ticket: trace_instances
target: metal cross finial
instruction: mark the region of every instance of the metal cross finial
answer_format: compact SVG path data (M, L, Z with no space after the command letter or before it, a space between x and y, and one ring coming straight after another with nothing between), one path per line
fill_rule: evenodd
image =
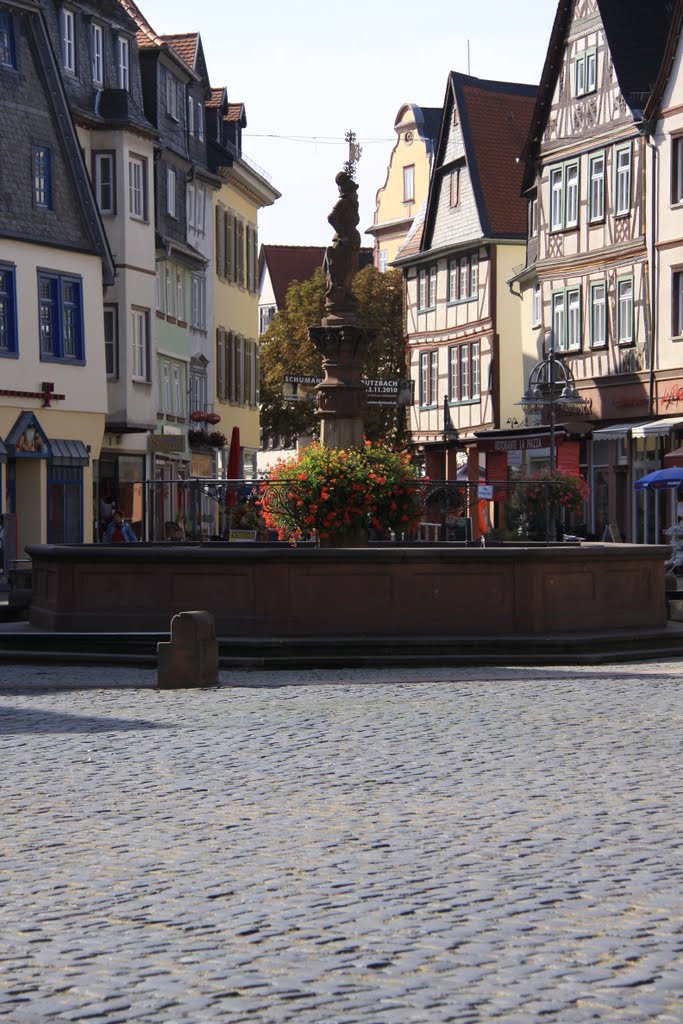
M357 143L357 137L354 131L348 131L345 135L345 140L348 144L348 158L343 167L344 171L352 178L355 178L356 165L362 154L362 149Z

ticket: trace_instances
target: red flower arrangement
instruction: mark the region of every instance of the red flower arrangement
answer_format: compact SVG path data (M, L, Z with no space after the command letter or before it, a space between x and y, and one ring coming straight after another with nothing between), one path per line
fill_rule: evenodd
M267 527L277 530L279 537L293 543L314 535L321 541L340 542L372 527L383 533L408 531L419 520L421 508L416 469L407 453L396 451L385 444L366 441L363 449L330 449L317 442L301 450L296 458L279 462L262 488L261 507Z
M578 512L582 510L590 489L581 476L558 469L551 470L547 469L534 474L529 483L519 485L519 500L531 511L543 511L547 501L551 506L563 508L569 512Z

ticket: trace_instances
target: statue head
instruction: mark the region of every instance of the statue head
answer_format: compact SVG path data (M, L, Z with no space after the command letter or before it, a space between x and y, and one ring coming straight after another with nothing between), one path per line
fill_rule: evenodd
M357 191L358 187L356 183L349 173L345 171L339 171L335 177L335 181L342 195L347 194L353 191Z

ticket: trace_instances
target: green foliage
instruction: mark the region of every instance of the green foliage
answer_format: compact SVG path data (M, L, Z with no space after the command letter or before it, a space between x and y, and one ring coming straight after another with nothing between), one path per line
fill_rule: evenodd
M279 463L262 489L261 505L267 527L277 530L280 538L293 542L313 535L322 540L337 538L371 527L383 533L408 531L419 519L421 509L416 469L407 453L397 451L385 444L375 444L368 440L363 449L329 449L317 442L301 450L296 458Z
M325 276L321 268L306 282L292 284L287 292L285 308L277 314L261 341L261 426L265 436L279 435L292 445L298 436L306 433L319 434L319 423L312 403L283 401L283 378L287 374L322 376L321 357L308 336L308 327L320 324L325 314ZM357 273L353 286L358 302L358 322L370 333L365 372L369 378L395 379L406 377L407 369L403 329L403 279L399 270L391 270L383 274L373 267L367 267ZM365 421L365 434L372 439L384 438L401 445L407 436L406 410L391 406L370 406Z

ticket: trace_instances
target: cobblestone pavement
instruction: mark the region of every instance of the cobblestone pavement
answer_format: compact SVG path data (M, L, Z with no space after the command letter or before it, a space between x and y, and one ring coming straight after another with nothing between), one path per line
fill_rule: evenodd
M157 692L151 670L0 666L1 791L0 1016L13 1024L254 1021L264 1024L440 1024L444 1022L617 1022L679 1024L683 1019L683 878L682 663L644 663L616 667L223 673L221 690Z

